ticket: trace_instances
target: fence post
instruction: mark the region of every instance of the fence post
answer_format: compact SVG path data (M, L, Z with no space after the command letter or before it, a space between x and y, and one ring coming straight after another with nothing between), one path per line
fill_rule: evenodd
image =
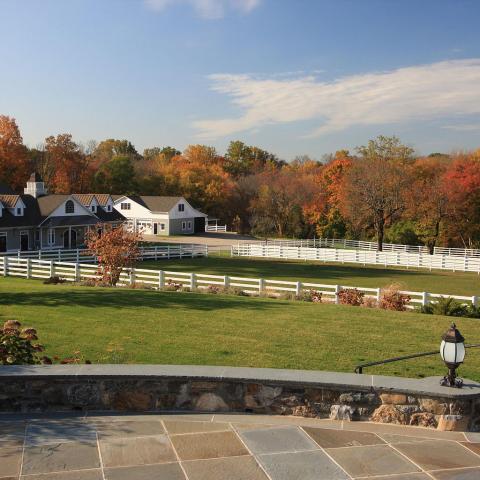
M8 274L8 257L5 255L3 258L3 275L5 278Z
M77 282L80 280L80 276L79 265L78 260L75 264L74 281Z
M136 268L132 267L129 273L129 281L130 285L133 285L135 282L135 269Z
M302 283L299 281L297 281L296 284L296 296L300 296L302 288Z
M57 254L58 256L58 262L61 262L61 250L59 249Z
M158 247L156 244L154 248L155 253L154 256L155 256L155 260L158 260Z
M21 255L21 253L19 249L17 252L17 258L20 259Z
M228 276L224 276L224 286L226 289L230 287L230 277Z
M29 279L31 278L31 260L32 259L28 258L26 260L26 278Z
M234 255L234 247L232 244L230 250L231 257L235 256Z
M209 249L208 244L205 244L205 256L208 257L209 255Z
M262 293L265 289L265 280L262 278L260 278L259 281L259 293Z
M182 256L182 245L180 242L179 247L179 257L181 260Z
M163 289L165 285L165 275L163 270L159 270L161 271L158 271L158 286L159 290Z
M381 298L381 288L377 288L376 294L376 298L377 302L380 302Z
M55 268L54 261L52 260L50 260L50 277L53 277L55 273Z
M38 253L38 259L41 260L42 258L42 250L39 250Z
M421 302L422 300L422 306L427 306L429 303L429 293L427 292L422 292L422 297Z
M339 292L341 291L341 287L340 285L336 285L334 286L335 290L335 304L339 304Z
M195 273L191 273L190 278L190 286L193 291L196 288L197 284L196 275Z
M480 306L480 297L476 296L472 296L472 297L471 301L473 306L476 307Z
M167 245L167 258L170 259L170 245Z
M76 262L78 265L80 257L80 253L79 249L76 249Z

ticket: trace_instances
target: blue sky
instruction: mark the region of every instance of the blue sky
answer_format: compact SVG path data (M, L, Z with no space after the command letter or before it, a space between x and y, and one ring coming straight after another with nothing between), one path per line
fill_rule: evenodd
M171 145L181 149L191 143L207 143L223 151L230 140L239 139L269 150L288 160L301 153L317 158L341 148L353 148L380 134L396 135L422 153L480 147L480 2L475 0L377 0L0 0L0 19L2 24L0 91L0 113L16 117L26 143L34 147L48 135L69 132L80 142L110 138L129 138L141 152L145 147Z

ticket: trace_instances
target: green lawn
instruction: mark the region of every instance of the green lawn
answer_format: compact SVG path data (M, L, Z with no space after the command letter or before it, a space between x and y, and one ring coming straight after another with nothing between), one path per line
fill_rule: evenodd
M44 285L39 281L0 277L0 320L18 318L24 325L36 327L49 355L69 356L77 350L94 363L150 363L222 365L352 371L357 362L377 360L393 356L437 349L441 335L449 325L450 318L409 313L400 313L354 307L293 302L271 299L189 293L163 292L123 289L107 289L66 285ZM407 376L442 374L444 369L439 356L372 368L366 372ZM456 322L469 343L480 342L480 320L462 318ZM480 348L467 353L467 362L459 373L480 381Z
M212 256L207 258L185 259L154 261L147 261L139 263L139 268L148 268L223 275L242 276L256 278L261 277L280 280L294 280L361 287L382 287L392 283L398 283L405 289L413 291L424 291L456 295L480 295L480 276L474 273L432 271L416 269L384 268L373 266L367 267L342 264L325 264L318 262L292 261L285 261L218 256Z

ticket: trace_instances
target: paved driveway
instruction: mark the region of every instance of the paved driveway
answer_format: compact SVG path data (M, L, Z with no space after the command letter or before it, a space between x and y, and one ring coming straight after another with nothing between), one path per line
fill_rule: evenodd
M383 480L478 480L480 476L480 434L466 434L455 432L438 432L417 427L406 427L365 423L348 423L301 418L252 415L170 414L172 415L41 417L0 416L0 479L5 480L197 480L335 480L360 479Z
M143 240L149 242L177 243L196 244L206 244L210 246L225 246L236 245L239 243L252 243L262 241L254 237L246 235L242 235L231 233L204 233L202 234L179 236L171 236L165 237L150 235L144 235Z

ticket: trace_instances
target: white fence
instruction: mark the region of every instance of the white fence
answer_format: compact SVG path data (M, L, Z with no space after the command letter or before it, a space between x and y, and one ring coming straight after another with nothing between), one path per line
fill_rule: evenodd
M227 226L225 225L206 225L205 228L205 232L227 232Z
M380 301L382 289L334 285L296 281L285 281L255 278L201 274L158 270L132 268L123 272L120 277L119 286L138 284L146 285L154 289L161 289L167 286L171 282L193 289L207 289L210 285L228 288L235 287L251 294L271 293L278 294L289 292L296 295L301 295L302 291L313 290L322 293L322 298L333 303L339 303L339 292L346 288L356 288L367 296ZM13 276L31 279L46 279L55 275L68 281L81 281L97 278L97 266L85 263L63 262L4 256L0 258L0 276ZM465 304L480 305L480 296L459 296L424 292L402 291L411 298L408 308L427 305L442 297L450 297L460 301Z
M262 257L284 259L306 260L328 262L350 263L367 265L396 266L417 268L436 269L467 272L474 272L480 275L480 258L442 255L415 254L403 252L385 252L326 248L294 247L280 245L244 244L239 244L231 248L231 256Z
M173 245L140 247L141 260L153 260L180 258L191 258L201 256L208 256L209 250L208 245L192 244L177 244ZM11 258L26 258L42 260L54 260L60 262L92 263L95 259L94 256L86 254L87 250L83 249L60 249L56 250L20 251L13 253L9 253L3 254Z
M378 247L377 242L341 239L317 238L312 239L286 240L266 240L265 245L280 246L303 247L323 248L322 247L332 248L355 249L373 251L377 251ZM420 246L383 243L382 248L384 252L392 252L417 253L429 254L429 249L425 246ZM480 249L474 249L450 248L440 247L434 247L434 254L442 255L476 257L480 258Z

